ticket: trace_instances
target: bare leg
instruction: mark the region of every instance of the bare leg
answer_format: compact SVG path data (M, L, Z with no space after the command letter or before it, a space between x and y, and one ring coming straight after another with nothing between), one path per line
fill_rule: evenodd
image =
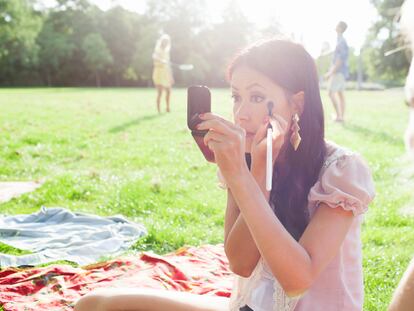
M394 294L390 305L388 311L408 311L413 310L414 302L414 260L412 260L411 263L404 274Z
M409 121L405 134L405 143L406 149L410 154L414 156L414 105L411 107L409 107Z
M339 101L340 115L340 120L343 121L344 121L345 105L346 105L345 100L344 93L343 91L339 91L338 93Z
M170 112L170 99L171 89L169 88L165 88L166 94L166 111L169 112Z
M161 97L162 93L162 86L157 85L156 87L157 89L157 97L156 101L157 105L157 109L158 113L161 113L160 106Z
M82 297L75 305L75 311L153 311L163 311L167 310L182 311L228 311L229 307L229 299L224 297L198 295L182 292L148 289L137 289L114 288L108 289L97 290Z
M337 93L330 91L329 94L329 96L331 100L334 107L336 113L336 117L335 121L339 120L340 118L341 113L340 108L338 104L338 102L335 95Z

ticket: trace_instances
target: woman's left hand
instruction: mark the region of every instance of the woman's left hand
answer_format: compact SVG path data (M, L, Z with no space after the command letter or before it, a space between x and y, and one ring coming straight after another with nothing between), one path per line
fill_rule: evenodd
M206 113L200 116L200 119L204 121L197 126L197 130L208 130L208 132L204 138L204 142L214 153L216 162L224 178L229 182L231 178L236 178L242 174L248 172L248 168L245 159L245 139L246 133L244 129L217 115L210 113Z

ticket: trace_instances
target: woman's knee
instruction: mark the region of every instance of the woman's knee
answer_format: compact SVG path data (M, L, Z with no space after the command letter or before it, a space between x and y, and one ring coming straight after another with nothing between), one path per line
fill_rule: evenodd
M87 294L79 299L76 303L74 309L74 311L105 311L105 303L108 297L104 292L100 291L96 291Z

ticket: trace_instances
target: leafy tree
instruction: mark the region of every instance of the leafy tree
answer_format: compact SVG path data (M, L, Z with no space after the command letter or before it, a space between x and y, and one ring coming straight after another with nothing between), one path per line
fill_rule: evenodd
M249 21L238 6L236 1L231 1L227 7L223 12L221 21L199 36L202 37L203 41L204 54L206 58L206 62L210 65L210 70L208 74L208 84L220 86L226 85L226 76L225 78L226 69L232 58L235 53L246 45L253 34L253 28Z
M236 0L229 1L219 21L211 22L207 13L207 0L147 0L146 12L142 14L129 11L119 6L115 6L116 1L112 1L113 7L107 11L103 11L88 0L56 0L56 5L51 8L39 5L44 0L0 0L0 85L13 84L33 84L41 82L50 85L81 85L93 84L100 85L138 85L145 86L151 84L152 56L155 43L162 33L168 33L172 38L171 60L176 63L194 63L194 70L185 72L174 71L175 80L177 85L185 86L194 83L202 83L214 86L226 86L225 75L226 68L234 54L249 42L261 38L281 34L280 27L276 18L271 18L263 28L259 29L252 24L239 8ZM385 57L384 52L395 48L400 44L398 24L395 17L403 0L370 0L379 12L380 17L373 25L362 52L364 75L368 75L371 80L390 81L395 84L402 83L408 67L408 61L403 51ZM331 60L330 54L318 58L317 62L320 73L324 73ZM350 65L351 79L355 78L358 61L357 57L350 51Z
M72 30L66 23L62 23L62 18L61 20L62 12L51 13L43 25L43 27L38 37L37 41L40 48L39 65L39 69L45 77L48 86L52 86L53 77L61 66L64 60L70 58L76 46L71 42L70 37Z
M36 64L38 53L38 48L36 44L36 38L41 26L41 17L33 11L32 4L29 0L0 0L0 82L13 85L19 74L32 68Z
M136 49L138 38L137 31L134 27L136 24L137 14L126 10L119 6L117 6L105 12L102 28L102 34L112 55L113 61L112 72L114 75L116 85L119 86L124 78L127 78L130 70Z
M101 85L100 73L110 64L114 61L113 60L109 50L105 42L102 37L99 33L90 33L85 37L82 45L82 49L85 55L85 62L91 71L94 73L96 81L96 86L100 87Z
M146 16L140 16L139 20L137 20L136 26L137 34L136 45L133 57L132 66L137 82L141 85L147 85L150 83L152 75L152 54L154 49L155 43L158 38L160 29L159 25L151 19Z
M380 18L372 25L363 50L363 55L364 63L367 68L367 73L372 80L384 80L391 84L397 84L402 83L407 73L409 66L408 59L404 52L400 52L385 56L386 52L394 49L403 44L402 41L397 18L400 8L404 0L370 0L377 10Z

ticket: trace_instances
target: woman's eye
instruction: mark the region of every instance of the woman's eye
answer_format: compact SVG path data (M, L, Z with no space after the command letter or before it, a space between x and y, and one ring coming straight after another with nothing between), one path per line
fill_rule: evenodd
M234 93L231 97L234 103L239 101L240 100L240 96L235 94Z
M252 95L251 97L251 101L254 103L261 103L265 98L264 96L258 95Z

